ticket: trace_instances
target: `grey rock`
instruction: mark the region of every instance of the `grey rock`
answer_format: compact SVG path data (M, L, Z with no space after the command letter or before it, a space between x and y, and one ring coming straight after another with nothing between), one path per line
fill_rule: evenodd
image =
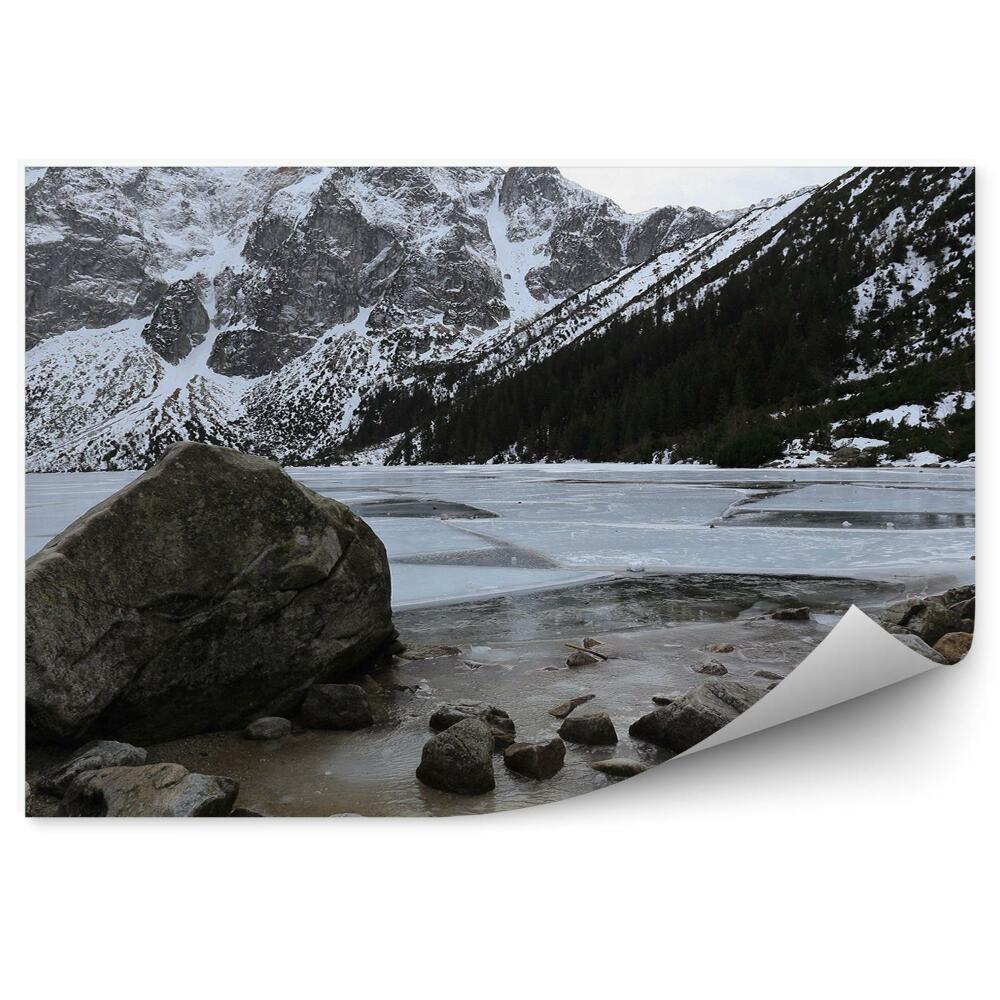
M575 651L567 659L565 664L569 667L574 668L591 665L599 662L597 657L582 651Z
M611 758L601 761L595 762L591 764L592 769L611 776L625 778L634 776L641 773L648 768L638 760L627 758Z
M662 706L670 705L676 698L676 696L659 693L653 695L652 698L653 703Z
M322 684L310 686L301 707L301 721L307 728L334 730L353 730L373 725L373 719L367 694L361 686L354 684Z
M199 297L197 288L193 280L181 280L170 286L157 304L150 321L142 330L142 337L161 357L174 364L187 356L195 346L203 341L210 325L209 317Z
M550 778L562 768L565 756L565 745L561 739L555 738L542 743L514 743L504 749L504 763L509 769L526 776L540 780Z
M728 668L718 660L711 659L693 666L692 669L695 672L715 676L721 676L728 673Z
M711 644L706 647L706 651L723 654L735 652L735 646L730 643L714 643L716 644Z
M899 633L894 633L897 640L919 654L934 662L945 664L948 662L943 655L927 644L917 636L904 630Z
M637 720L629 729L630 735L680 753L689 749L727 724L745 711L765 694L763 689L735 681L714 680L706 682L677 699L669 706L658 708Z
M559 735L567 741L588 745L609 745L618 743L618 737L610 718L605 712L598 713L572 714L563 721L558 731Z
M332 678L365 662L392 638L389 568L383 545L365 523L345 507L294 482L275 463L204 444L188 442L173 446L156 466L78 519L26 563L26 703L29 740L74 741L94 733L140 743L158 742L202 731L238 728L261 714L276 714L312 682Z
M461 721L468 719L481 720L489 726L497 749L503 749L514 742L516 733L514 723L507 712L494 706L479 702L469 701L467 702L445 703L439 704L429 719L430 728L437 732L443 731Z
M194 773L174 762L132 767L112 767L82 773L67 788L60 813L67 816L151 817L228 816L231 812L238 793L239 783L232 778Z
M39 788L51 794L62 795L70 783L83 772L117 766L135 766L145 764L147 757L146 750L126 743L104 740L94 740L79 748L62 764L46 771L38 776L37 783Z
M587 694L572 698L556 707L547 711L551 716L562 719L569 715L574 709L594 699L595 694Z
M257 719L248 724L243 733L244 737L251 740L265 741L283 738L291 733L292 725L290 720L283 717L271 716Z
M481 794L492 790L495 786L492 757L494 742L490 727L482 720L467 718L458 722L433 737L424 745L416 776L423 783L435 789L463 794Z

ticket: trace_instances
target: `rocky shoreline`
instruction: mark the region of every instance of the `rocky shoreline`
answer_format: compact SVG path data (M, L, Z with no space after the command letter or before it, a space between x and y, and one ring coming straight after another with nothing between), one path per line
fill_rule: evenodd
M383 548L361 517L297 484L271 463L210 446L187 444L173 447L156 467L74 523L28 563L28 816L195 816L452 814L556 800L635 775L695 745L747 709L783 679L825 635L807 607L790 603L765 615L624 634L604 633L492 649L400 642L389 611L389 576ZM909 646L940 662L955 662L971 643L975 606L974 586L889 605L882 623ZM370 802L358 787L379 785Z

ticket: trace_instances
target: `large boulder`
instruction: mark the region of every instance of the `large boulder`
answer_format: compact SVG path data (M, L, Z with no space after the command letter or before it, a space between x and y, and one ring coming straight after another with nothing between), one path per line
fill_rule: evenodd
M87 771L119 766L138 766L146 763L147 753L145 749L121 742L101 740L96 740L87 743L76 751L63 763L45 771L37 778L37 786L44 791L56 795L62 795L70 784L81 774Z
M565 755L565 745L561 739L554 738L543 743L514 743L504 749L504 762L507 768L520 774L540 780L553 777L563 766Z
M489 724L478 719L466 718L433 737L424 745L416 776L421 782L435 789L463 794L482 794L495 788L492 755L494 748L493 736Z
M337 730L353 730L373 725L373 718L366 692L361 686L354 684L322 684L310 687L302 704L301 721L307 728Z
M69 785L60 809L60 815L97 817L110 816L152 817L229 816L240 788L238 782L232 778L194 773L174 762L132 767L113 767L84 772Z
M718 730L740 715L766 693L763 689L734 681L712 680L678 698L668 706L655 709L632 724L629 730L630 735L680 753L692 747Z
M431 716L429 722L430 728L438 733L465 719L478 719L489 725L496 749L503 749L514 743L516 732L514 723L507 712L494 706L479 702L467 702L445 703L439 704Z
M389 570L384 547L367 525L347 508L296 483L273 462L210 445L186 442L172 446L157 464L125 488L87 512L28 561L26 587L26 697L29 740L73 741L94 734L147 744L212 729L232 729L264 714L287 714L313 681L330 679L362 663L392 639Z

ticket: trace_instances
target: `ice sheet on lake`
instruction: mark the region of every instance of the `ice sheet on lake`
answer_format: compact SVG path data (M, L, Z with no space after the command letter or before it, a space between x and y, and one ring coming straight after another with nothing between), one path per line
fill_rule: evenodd
M974 503L971 479L965 488L929 482L926 474L921 474L915 483L895 486L866 484L836 485L832 484L810 485L766 498L747 506L744 510L822 510L942 513L973 513Z
M351 505L378 498L442 499L496 512L496 519L372 518L368 521L386 545L392 567L395 606L454 600L518 590L563 585L599 574L633 569L713 572L812 573L859 577L951 575L965 582L973 576L974 531L968 527L921 530L772 526L708 527L727 513L759 510L878 511L893 512L974 513L974 469L908 469L724 470L702 467L570 463L561 465L494 466L352 467L289 469L295 479ZM27 555L32 553L84 511L131 480L135 473L30 474L27 478ZM399 561L424 556L420 565Z

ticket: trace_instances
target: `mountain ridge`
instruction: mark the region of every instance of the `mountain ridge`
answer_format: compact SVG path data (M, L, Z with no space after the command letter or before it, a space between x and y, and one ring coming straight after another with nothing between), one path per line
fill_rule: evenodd
M654 245L717 229L724 223L710 213L671 206L635 215L566 179L553 168L54 168L30 172L26 191L27 417L29 468L121 468L147 465L178 434L266 450L285 461L332 454L362 395L387 380L450 358L492 332L502 336L593 280L614 273ZM185 335L170 344L141 337L162 302L182 298L193 289L211 321L203 342Z

